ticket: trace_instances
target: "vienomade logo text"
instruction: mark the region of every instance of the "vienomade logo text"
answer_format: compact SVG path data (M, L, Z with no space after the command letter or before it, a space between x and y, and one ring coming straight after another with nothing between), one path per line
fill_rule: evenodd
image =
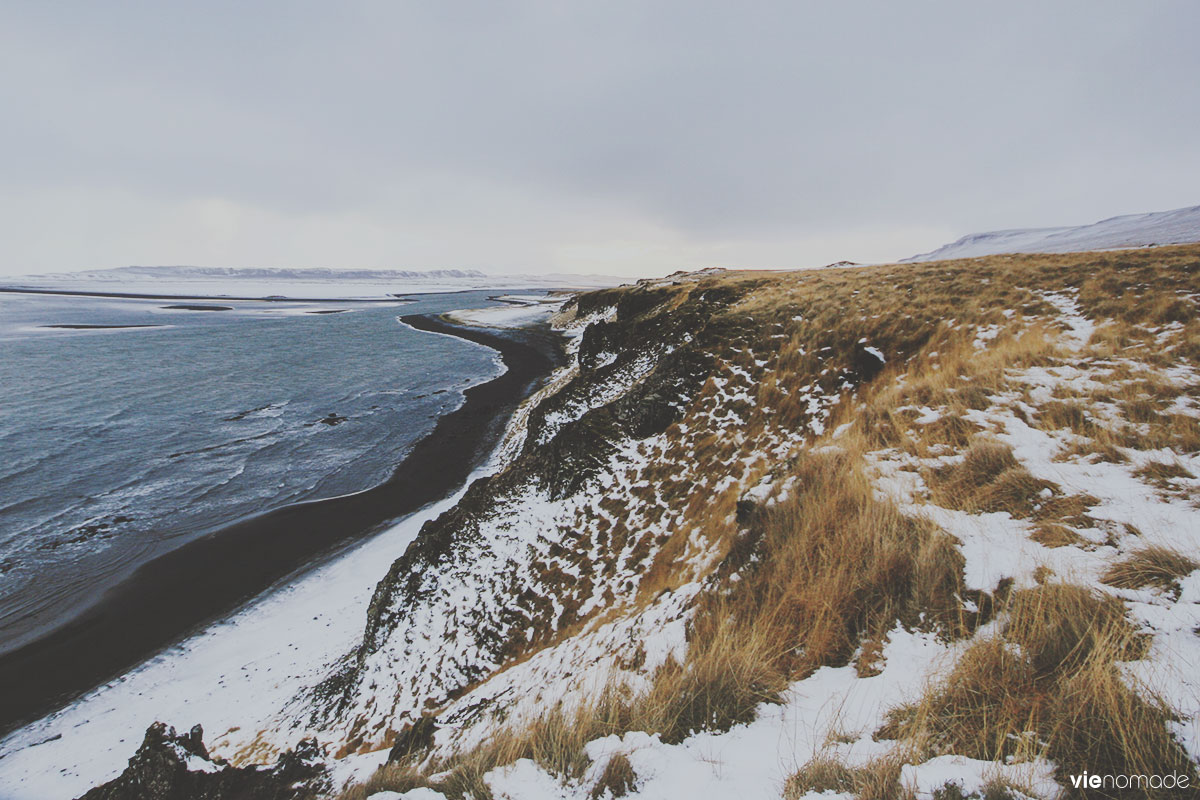
M1081 774L1071 775L1070 780L1074 789L1185 789L1189 787L1190 777L1186 775L1170 773L1164 775L1154 774L1103 774L1091 774L1085 771Z

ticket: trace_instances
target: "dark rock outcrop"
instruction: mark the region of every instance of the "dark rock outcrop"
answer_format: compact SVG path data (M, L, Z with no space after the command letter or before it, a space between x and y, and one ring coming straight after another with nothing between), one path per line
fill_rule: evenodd
M432 748L434 737L438 729L433 716L422 716L415 722L405 727L398 736L389 753L388 762L398 762Z
M187 734L180 734L163 723L157 721L147 729L143 742L120 776L86 793L80 800L251 800L300 800L331 790L329 775L323 763L324 754L315 740L303 740L296 748L281 755L274 766L267 768L257 766L233 767L221 758L212 758L204 745L202 727L196 724Z

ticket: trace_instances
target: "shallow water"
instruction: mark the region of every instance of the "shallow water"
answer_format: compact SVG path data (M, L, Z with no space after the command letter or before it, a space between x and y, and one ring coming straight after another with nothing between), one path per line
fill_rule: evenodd
M199 535L240 518L299 500L327 497L365 489L386 479L410 447L434 427L437 417L462 404L462 390L502 371L493 351L455 338L416 331L397 321L400 315L491 305L483 292L417 296L416 302L391 304L188 301L187 306L215 306L229 310L165 309L179 302L0 294L0 653L14 648L69 617L138 565Z

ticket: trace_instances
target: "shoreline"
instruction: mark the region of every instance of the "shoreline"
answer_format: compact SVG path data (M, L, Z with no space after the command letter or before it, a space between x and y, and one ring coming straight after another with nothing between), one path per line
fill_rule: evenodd
M563 360L561 348L551 334L540 328L518 329L507 334L452 324L434 316L408 315L400 320L418 330L455 336L497 350L507 370L498 377L465 390L463 406L439 419L433 431L417 443L384 483L354 494L293 504L239 521L145 563L73 620L0 658L0 737L54 711L232 611L289 575L321 561L326 555L456 491L498 442L508 416Z
M412 296L434 294L443 295L464 294L485 291L497 291L505 293L555 291L574 293L580 289L558 289L542 287L518 287L511 289L491 287L476 287L457 289L414 291L394 293L384 297L307 297L275 295L263 296L243 296L212 294L164 294L22 287L10 286L0 286L0 294L48 295L74 297L177 301L242 301L272 303L324 303L399 304L413 302ZM487 299L498 299L495 295Z
M84 290L50 289L11 287L0 286L0 293L17 294L48 295L75 297L177 301L190 300L227 301L245 301L275 303L327 302L332 303L401 303L405 301L403 297L394 296L377 298L317 298L277 296L186 295L182 294L157 294Z

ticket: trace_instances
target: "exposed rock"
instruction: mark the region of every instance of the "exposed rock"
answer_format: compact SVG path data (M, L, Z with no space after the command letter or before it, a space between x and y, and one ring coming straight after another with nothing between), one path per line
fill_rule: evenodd
M422 716L415 723L408 725L401 731L393 745L388 757L389 762L400 761L410 756L418 754L432 746L435 734L438 729L433 716Z
M885 363L885 359L878 349L858 343L853 351L852 368L858 375L862 382L868 381L876 376L882 369Z
M300 800L331 789L328 773L323 763L324 754L315 740L303 740L296 748L281 755L273 767L233 767L221 758L211 758L203 742L203 729L197 724L186 734L177 734L175 729L157 721L147 729L143 742L119 777L86 793L80 800L249 800Z

